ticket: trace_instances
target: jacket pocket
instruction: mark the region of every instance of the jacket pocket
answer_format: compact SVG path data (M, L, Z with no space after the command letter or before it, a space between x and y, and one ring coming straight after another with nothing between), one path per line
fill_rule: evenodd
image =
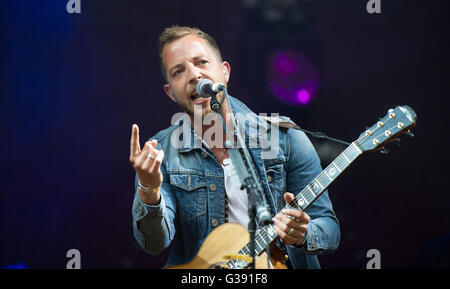
M282 163L274 163L276 164L265 165L265 168L267 180L269 184L275 181L277 181L281 179L284 179L285 175L284 171L284 167Z
M170 184L174 187L176 194L178 210L180 212L182 219L189 222L205 214L206 214L207 192L206 186L207 188L205 177L203 176L192 174L170 174Z

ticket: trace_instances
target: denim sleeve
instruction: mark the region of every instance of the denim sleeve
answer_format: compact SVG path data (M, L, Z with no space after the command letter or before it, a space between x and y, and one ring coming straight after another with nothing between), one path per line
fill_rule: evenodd
M340 232L338 220L333 210L331 201L328 195L328 191L326 189L305 211L311 218L307 231L306 238L306 243L302 246L296 248L302 252L308 254L318 254L331 253L338 248L340 237ZM303 132L296 130L288 130L289 145L290 149L287 170L287 191L296 195L310 183L322 170L319 158L311 142Z
M161 169L163 173L164 179L160 189L161 195L160 203L156 205L149 205L142 202L137 191L137 176L135 179L135 193L132 210L133 224L133 232L135 238L143 250L154 256L159 254L170 245L175 233L174 218L175 220L176 203L173 197L170 184L166 180L168 178L162 165Z

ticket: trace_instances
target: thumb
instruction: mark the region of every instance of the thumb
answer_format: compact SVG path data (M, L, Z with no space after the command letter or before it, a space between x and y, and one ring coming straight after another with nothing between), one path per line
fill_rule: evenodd
M290 204L291 202L295 200L295 198L293 194L288 192L287 191L284 195L284 199L286 203L286 204Z

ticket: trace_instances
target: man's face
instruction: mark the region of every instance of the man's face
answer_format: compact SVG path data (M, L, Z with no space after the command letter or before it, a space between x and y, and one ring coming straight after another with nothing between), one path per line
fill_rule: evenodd
M163 47L162 56L163 62L165 66L167 79L169 83L164 85L164 89L167 95L184 109L186 113L192 117L194 116L194 105L201 109L203 116L212 111L210 108L210 98L202 98L197 95L195 90L197 82L201 79L211 79L214 83L218 82L226 85L229 78L230 66L227 62L220 62L218 56L205 40L195 35L188 35ZM217 95L218 102L223 103L224 99L224 93L222 92Z

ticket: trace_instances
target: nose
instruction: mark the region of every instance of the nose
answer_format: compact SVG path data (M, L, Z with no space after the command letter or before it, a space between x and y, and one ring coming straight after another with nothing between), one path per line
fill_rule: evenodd
M202 75L199 69L194 65L190 65L188 66L189 76L189 81L192 83L197 83L201 78L202 80Z

